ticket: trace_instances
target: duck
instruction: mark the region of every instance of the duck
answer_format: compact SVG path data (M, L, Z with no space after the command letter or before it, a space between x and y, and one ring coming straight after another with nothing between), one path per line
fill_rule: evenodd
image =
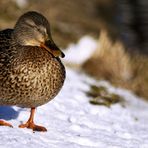
M35 111L37 107L45 104L52 100L60 91L64 83L66 75L65 68L61 60L65 56L63 52L58 47L53 40L51 36L50 27L49 21L41 13L34 11L28 11L19 17L13 29L5 29L0 31L0 106L17 106L25 108L30 108L31 110L30 116L27 122L18 126L21 128L28 128L34 131L48 131L44 126L37 125L34 123L34 119ZM14 127L6 121L1 119L0 122L0 126L5 126Z

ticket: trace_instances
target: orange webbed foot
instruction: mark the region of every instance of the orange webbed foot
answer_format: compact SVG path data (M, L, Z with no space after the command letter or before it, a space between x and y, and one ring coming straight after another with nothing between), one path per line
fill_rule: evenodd
M48 130L46 128L38 125L34 124L34 120L33 122L35 112L35 108L31 108L31 112L29 120L24 124L19 125L20 128L28 128L33 130L34 131L38 131L45 132Z
M0 120L0 126L4 126L13 127L10 123L6 122L7 121Z
M28 128L34 130L32 131L37 131L46 132L47 130L45 127L37 125L31 122L27 122L24 124L19 125L20 128Z

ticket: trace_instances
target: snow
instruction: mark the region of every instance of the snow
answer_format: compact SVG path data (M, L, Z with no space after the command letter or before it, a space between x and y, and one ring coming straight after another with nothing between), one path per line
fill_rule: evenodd
M15 128L4 127L0 127L0 148L41 148L109 148L148 148L148 103L134 95L132 92L118 88L113 87L112 85L105 81L97 81L81 72L66 67L67 77L63 88L56 98L50 102L44 105L37 108L35 119L35 123L45 126L49 130L46 132L33 132L29 129L22 129L18 128L19 124L26 121L29 117L30 111L29 109L21 108L15 106L9 107L0 107L0 117L10 122ZM109 91L121 95L125 100L125 107L118 103L113 105L109 108L104 106L96 106L89 103L89 99L86 94L90 87L90 84L105 86Z
M65 53L66 56L64 60L66 62L74 64L81 64L87 60L93 53L96 49L97 48L97 44L95 40L92 37L88 36L84 36L84 37L80 39L80 41L76 44L70 44Z

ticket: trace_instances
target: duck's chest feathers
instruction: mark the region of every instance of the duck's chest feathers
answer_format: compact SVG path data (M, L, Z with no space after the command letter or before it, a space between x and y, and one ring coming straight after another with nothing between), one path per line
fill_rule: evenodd
M55 97L60 90L64 82L65 76L65 69L63 65L60 60L60 59L53 57L52 55L45 51L41 51L41 49L33 49L37 51L29 52L25 52L18 56L20 58L14 58L11 64L10 72L9 70L9 75L3 84L3 88L5 88L4 93L4 97L8 98L8 102L11 101L8 104L20 105L26 107L38 106L43 104ZM14 102L13 103L12 99L15 98Z

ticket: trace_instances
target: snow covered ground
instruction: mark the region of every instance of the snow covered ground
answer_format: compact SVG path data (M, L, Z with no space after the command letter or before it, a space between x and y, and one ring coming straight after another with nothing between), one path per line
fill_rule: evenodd
M77 44L70 44L65 53L66 56L65 56L64 60L65 62L78 65L81 64L87 60L93 53L97 47L97 43L92 37L88 36L83 36L85 37L81 38Z
M67 148L148 148L148 103L140 99L135 96L130 92L119 88L115 88L108 83L104 81L97 81L78 71L67 68L67 76L65 84L62 90L56 98L52 101L47 104L37 108L35 119L35 122L44 126L48 129L48 132L43 133L37 132L33 133L32 130L26 129L22 129L18 128L19 124L26 121L28 119L30 111L29 109L23 109L15 106L11 107L0 107L0 117L8 121L13 124L14 128L4 127L0 127L0 148ZM121 96L125 99L125 107L118 103L113 105L109 108L104 106L95 106L90 104L86 92L89 90L90 84L94 84L104 86L111 92L115 92Z

